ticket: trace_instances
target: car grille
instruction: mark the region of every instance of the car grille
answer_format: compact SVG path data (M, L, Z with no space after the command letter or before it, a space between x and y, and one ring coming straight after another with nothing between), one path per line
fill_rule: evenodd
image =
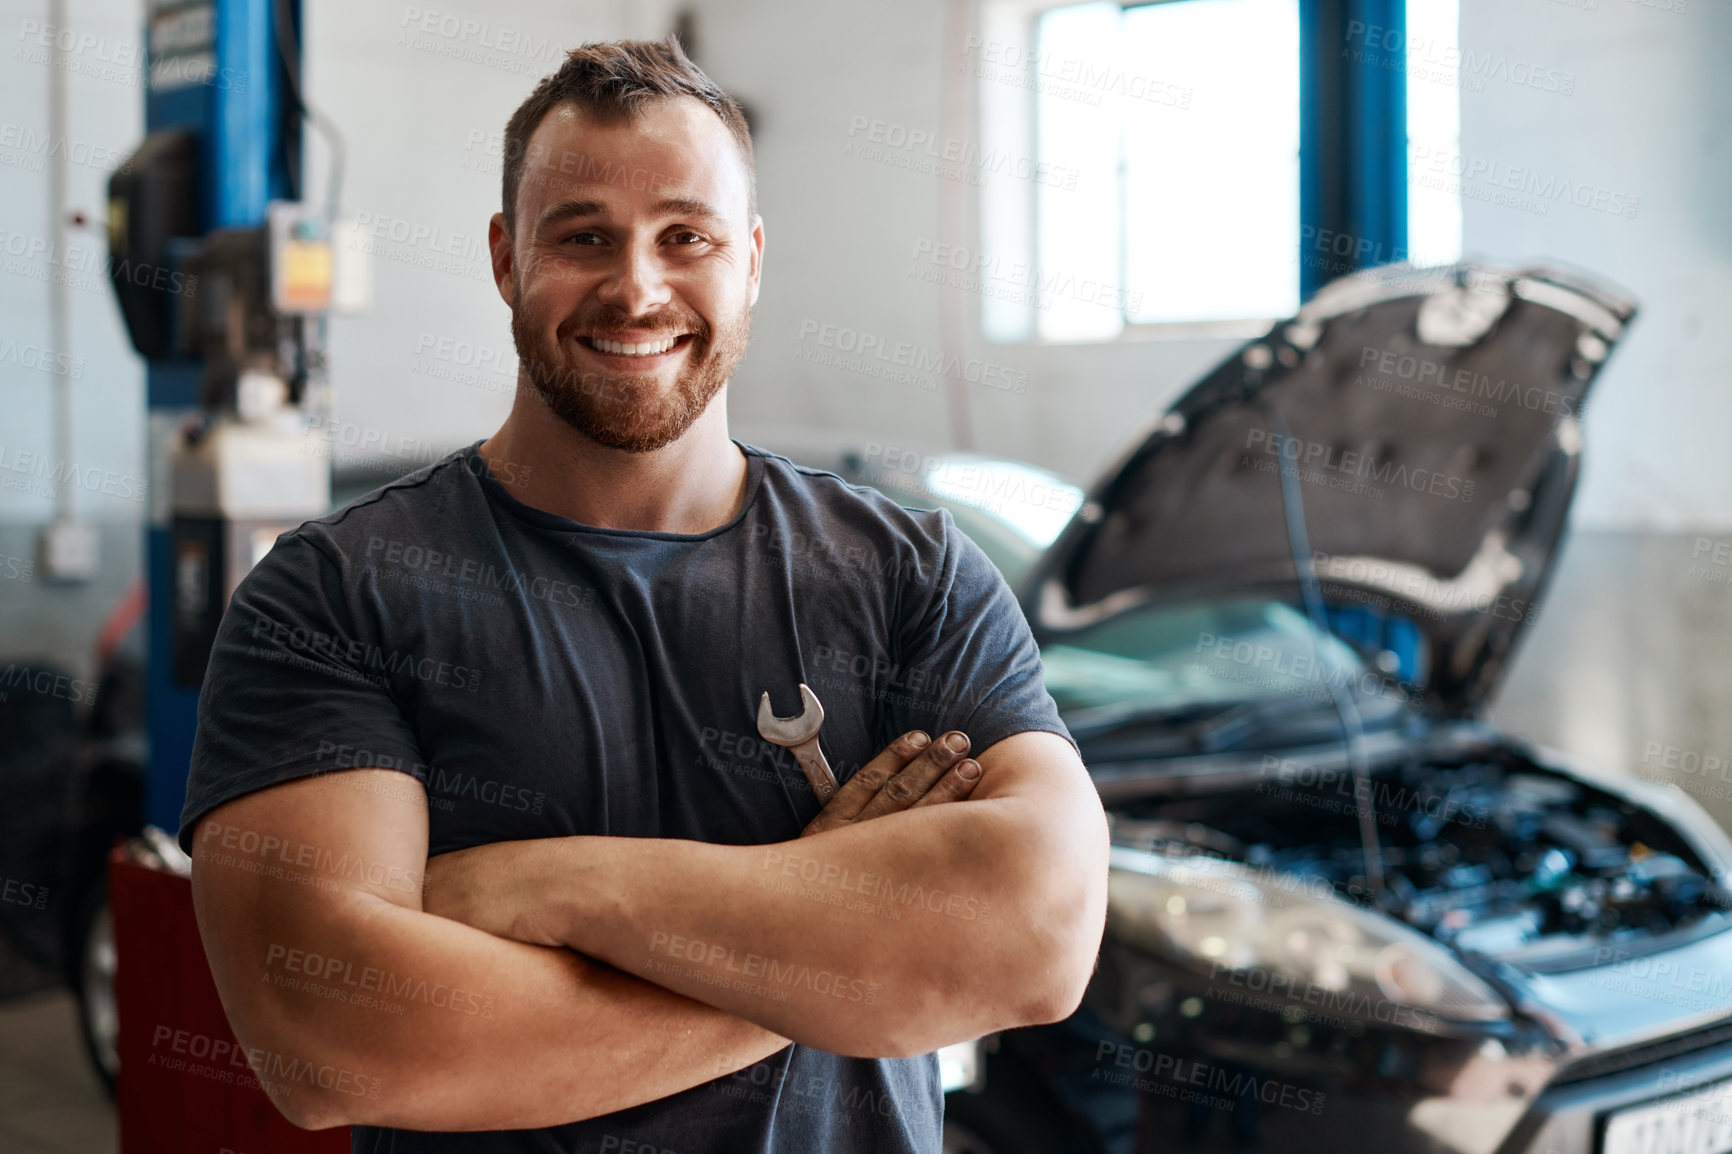
M1551 1086L1569 1085L1646 1066L1711 1048L1732 1041L1732 1019L1697 1031L1645 1044L1588 1056L1563 1068L1552 1080Z

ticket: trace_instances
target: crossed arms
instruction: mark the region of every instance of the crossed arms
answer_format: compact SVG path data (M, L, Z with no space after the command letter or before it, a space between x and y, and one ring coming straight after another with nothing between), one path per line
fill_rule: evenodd
M978 753L979 783L961 783L938 742L921 751L903 738L862 769L799 840L765 846L727 846L668 839L579 837L496 843L427 860L427 801L418 781L391 770L354 770L277 785L221 805L201 821L194 840L193 890L200 930L225 1009L241 1043L275 1069L335 1071L331 1076L260 1081L287 1118L306 1128L361 1124L436 1131L537 1128L603 1115L673 1094L760 1061L794 1041L841 1054L911 1056L999 1029L1057 1020L1075 1010L1091 972L1104 926L1107 838L1100 802L1072 746L1056 735L1028 731ZM250 867L247 844L312 867L273 873ZM937 767L922 785L905 769Z

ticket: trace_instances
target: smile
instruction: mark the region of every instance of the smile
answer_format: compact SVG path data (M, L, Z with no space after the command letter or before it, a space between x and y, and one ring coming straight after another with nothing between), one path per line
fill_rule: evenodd
M688 333L649 341L627 342L598 337L580 337L581 343L598 352L614 356L645 357L661 355L683 345L692 334Z

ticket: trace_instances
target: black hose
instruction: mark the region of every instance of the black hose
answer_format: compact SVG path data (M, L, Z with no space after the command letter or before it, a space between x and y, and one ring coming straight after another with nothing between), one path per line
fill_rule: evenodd
M346 148L341 132L331 120L306 102L300 85L299 66L300 53L290 8L294 0L273 0L277 48L283 62L290 95L302 116L324 136L331 153L331 169L327 195L326 218L334 224L337 218L346 158Z

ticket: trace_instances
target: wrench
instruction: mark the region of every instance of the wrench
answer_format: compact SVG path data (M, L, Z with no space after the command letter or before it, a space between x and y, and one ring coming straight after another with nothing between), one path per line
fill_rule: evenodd
M804 683L800 683L802 711L793 717L783 718L774 715L768 691L762 694L757 720L759 733L767 741L790 749L820 802L827 803L836 792L837 782L819 745L818 735L826 714L813 691Z

